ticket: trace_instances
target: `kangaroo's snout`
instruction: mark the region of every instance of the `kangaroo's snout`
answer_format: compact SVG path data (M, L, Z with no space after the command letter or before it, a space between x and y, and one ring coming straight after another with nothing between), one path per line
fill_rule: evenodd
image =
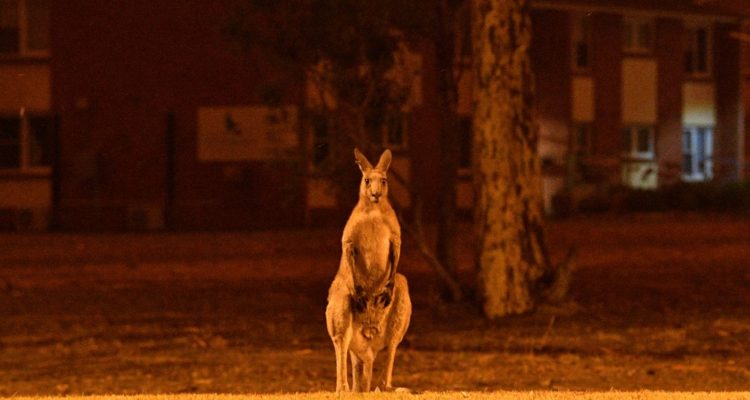
M375 172L363 177L363 181L362 194L373 203L378 203L387 193L387 179L383 173Z

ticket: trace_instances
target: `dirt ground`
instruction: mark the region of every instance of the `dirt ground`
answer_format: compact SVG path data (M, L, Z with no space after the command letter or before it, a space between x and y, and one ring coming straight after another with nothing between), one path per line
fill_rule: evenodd
M325 330L324 312L327 287L338 265L340 232L335 230L308 231L153 234L2 234L0 243L0 395L299 392L333 390L335 371L333 350ZM544 306L533 314L487 323L473 305L440 305L431 271L407 237L400 269L409 280L414 310L411 326L397 357L393 384L417 390L679 390L695 391L747 390L750 383L750 217L719 215L631 215L582 217L549 223L549 238L553 256L559 259L571 245L578 249L570 302L554 307ZM467 277L471 276L470 235L467 226L460 243Z

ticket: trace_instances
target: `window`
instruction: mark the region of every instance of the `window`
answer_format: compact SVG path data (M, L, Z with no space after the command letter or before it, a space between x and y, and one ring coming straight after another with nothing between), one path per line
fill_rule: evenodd
M50 0L0 0L0 55L45 56L49 51L49 18Z
M52 144L53 126L52 119L45 116L22 113L21 116L0 116L0 169L17 169L24 170L45 169L52 164Z
M641 18L626 17L623 21L623 51L631 53L648 53L652 51L654 38L653 20Z
M18 8L17 1L5 0L0 0L0 53L19 53L19 33Z
M686 28L685 49L685 55L684 59L685 65L685 72L692 77L706 77L710 75L710 52L711 33L708 26L695 26Z
M383 125L383 138L382 143L386 148L398 150L406 148L407 144L407 115L400 113L395 113L387 116Z
M0 121L0 168L20 168L20 119L16 118L2 118Z
M319 166L325 162L329 158L330 152L330 144L329 123L325 117L318 117L313 119L312 128L312 161L315 166Z
M589 70L591 66L591 17L585 14L574 14L572 21L572 49L573 71L584 72Z
M683 131L683 179L687 181L699 181L710 180L712 176L712 166L713 128L691 126L693 127L685 127Z
M652 126L629 126L623 128L622 132L623 148L623 153L626 157L649 160L654 159L654 131Z
M742 24L741 32L739 33L741 37L747 38L749 40L741 40L741 48L740 52L741 62L741 70L742 74L746 79L750 79L750 20L745 20Z
M574 125L573 133L572 148L575 153L579 155L587 155L591 153L592 140L591 137L591 123L578 123Z
M459 169L464 170L470 170L472 161L472 117L460 117L459 122L460 157L459 162Z

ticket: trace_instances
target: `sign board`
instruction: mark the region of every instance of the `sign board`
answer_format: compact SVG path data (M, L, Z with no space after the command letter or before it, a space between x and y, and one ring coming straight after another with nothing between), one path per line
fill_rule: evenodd
M273 107L261 106L230 106L226 107L198 107L197 149L199 161L227 161L270 160L290 157L297 150L299 141L297 126L298 115L296 106Z

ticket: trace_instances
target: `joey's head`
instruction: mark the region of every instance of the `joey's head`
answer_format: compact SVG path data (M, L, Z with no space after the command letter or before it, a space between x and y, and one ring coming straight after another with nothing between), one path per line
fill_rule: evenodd
M390 165L392 156L390 150L385 150L380 157L377 165L374 168L364 155L357 149L354 150L355 160L362 173L362 178L360 184L360 189L359 193L360 197L372 203L376 204L384 200L387 202L388 190L388 185L387 172Z
M354 313L354 319L358 324L362 326L362 334L365 338L370 339L381 333L383 327L383 323L392 303L393 293L393 284L388 284L378 292L372 293L368 293L361 287L355 287L355 293L351 298L351 306Z

